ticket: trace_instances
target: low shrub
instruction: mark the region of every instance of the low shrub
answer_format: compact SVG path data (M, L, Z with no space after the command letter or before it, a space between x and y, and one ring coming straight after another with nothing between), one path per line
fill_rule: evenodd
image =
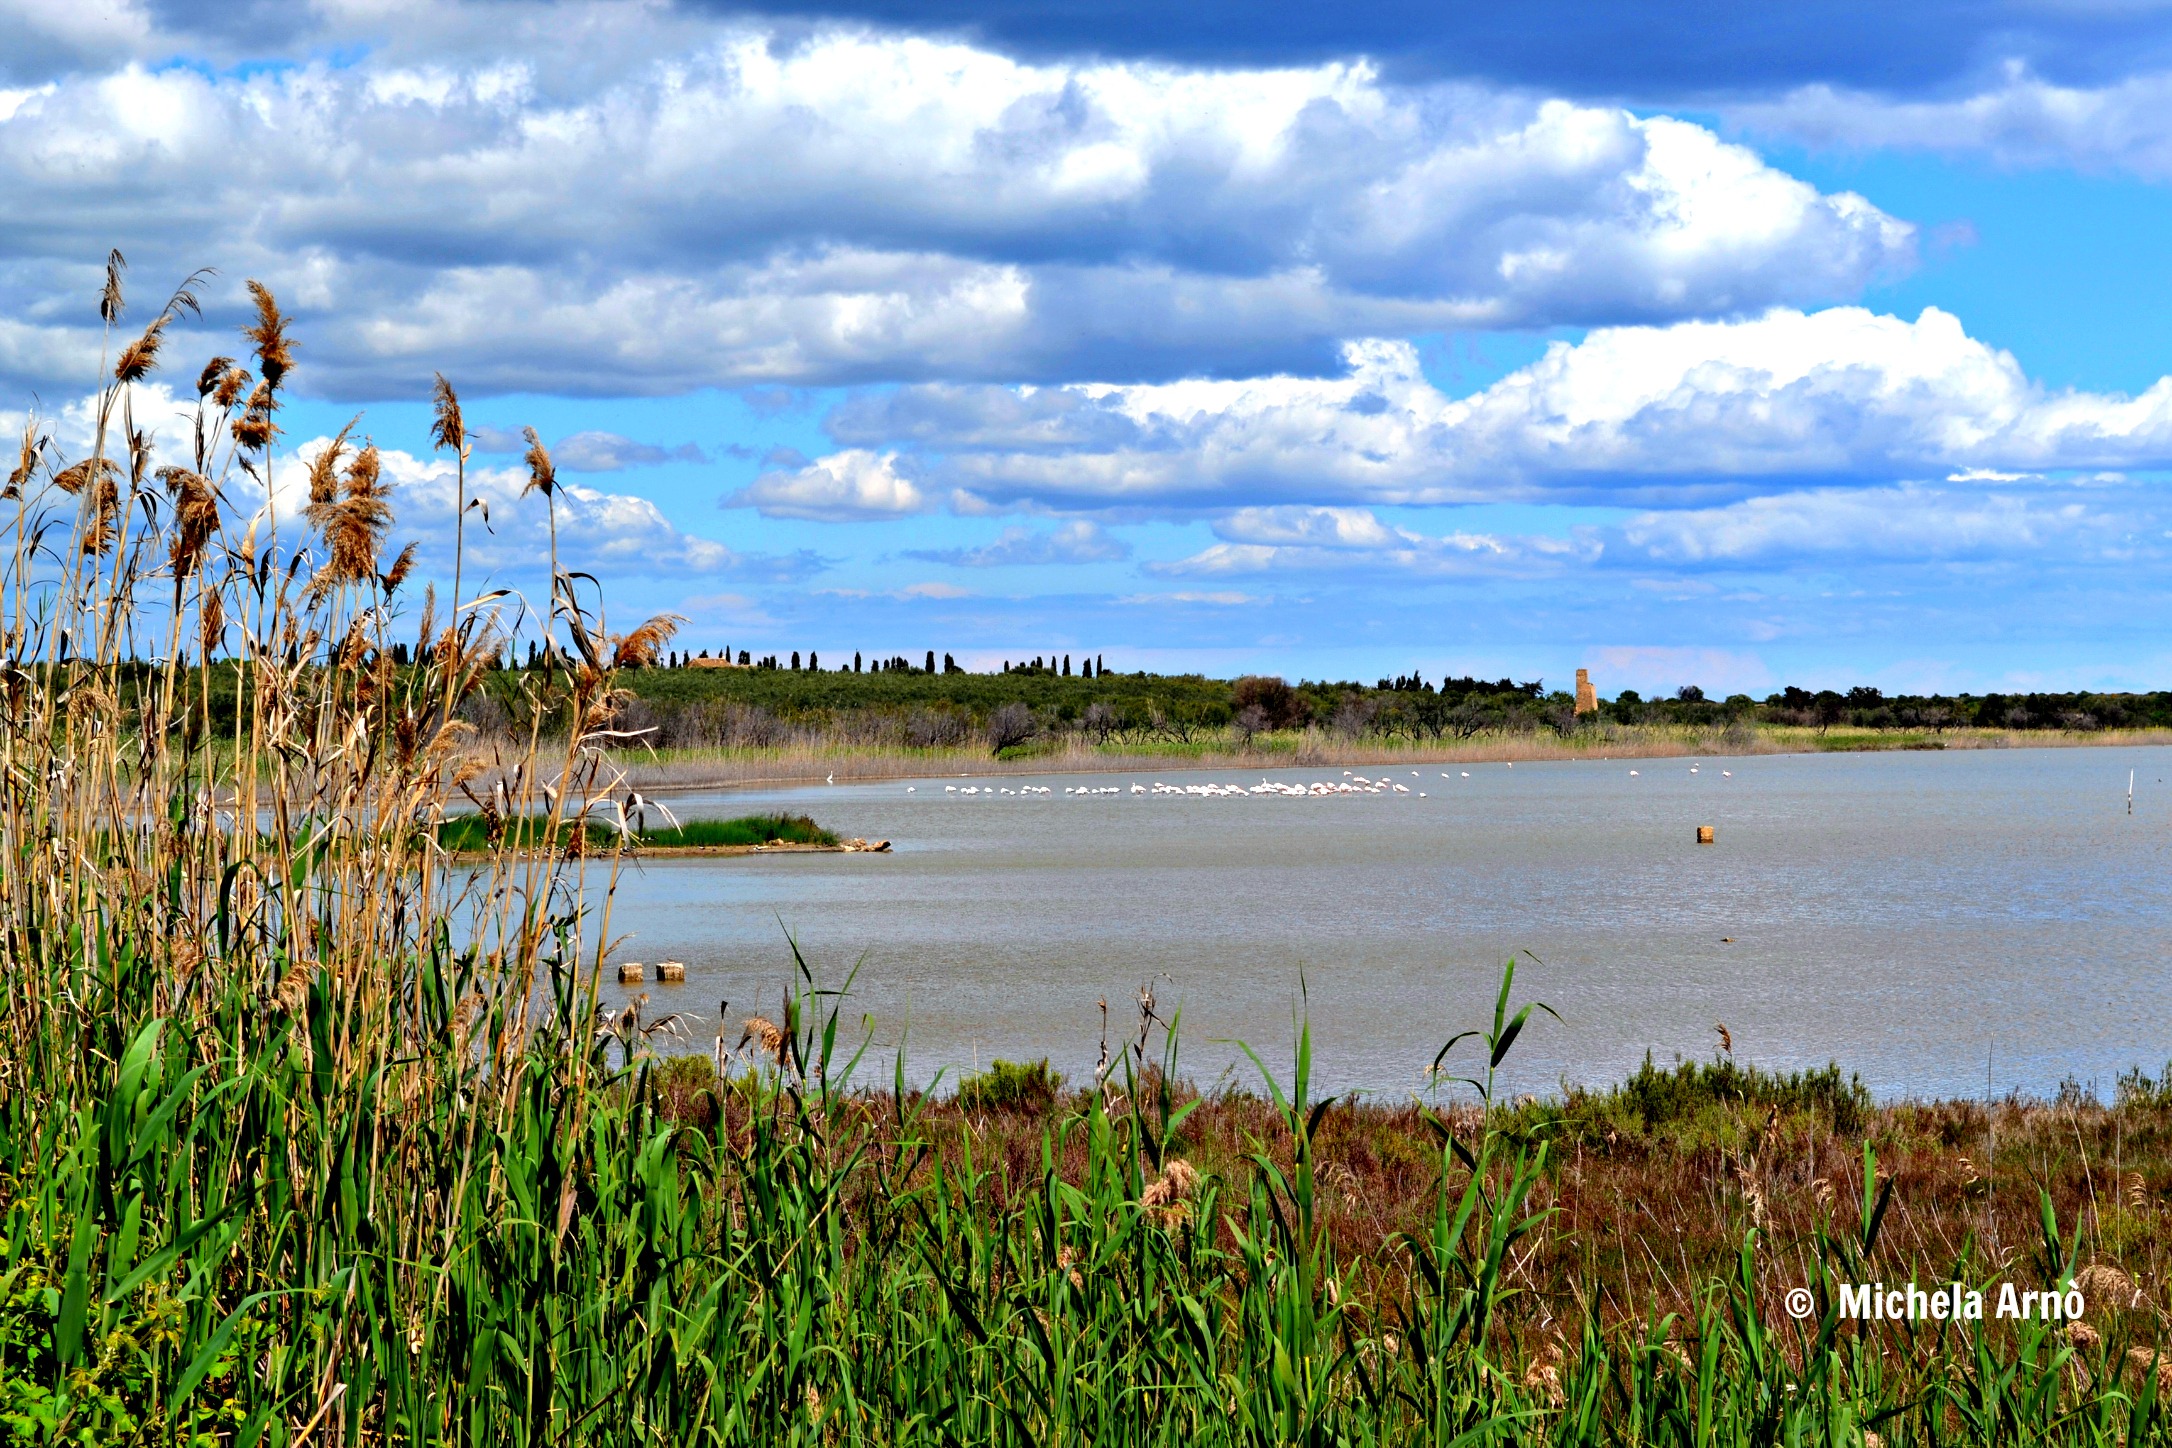
M959 1104L967 1110L1024 1112L1039 1115L1051 1110L1061 1092L1062 1077L1052 1070L1048 1058L1026 1063L1015 1063L999 1059L992 1062L989 1069L968 1078L960 1085Z

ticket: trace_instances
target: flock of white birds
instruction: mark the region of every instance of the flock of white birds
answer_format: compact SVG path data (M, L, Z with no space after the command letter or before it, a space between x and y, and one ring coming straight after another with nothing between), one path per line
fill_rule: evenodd
M1157 781L1149 785L1135 782L1125 785L1063 787L1063 795L1079 799L1119 795L1208 798L1238 798L1268 796L1312 798L1365 795L1413 795L1427 799L1428 793L1384 776L1373 778L1345 770L1341 780L1320 780L1305 784L1276 782L1264 778L1255 786L1213 783L1173 785ZM1017 787L990 785L945 785L945 794L977 798L1055 796L1050 786L1021 785ZM1470 770L1462 770L1455 777L1443 771L1440 779L1471 778ZM1701 766L1693 763L1687 771L1693 775L1700 773ZM1641 770L1629 769L1629 777L1640 777ZM1722 778L1732 778L1732 770L1721 770ZM1410 778L1421 778L1419 771L1411 770ZM905 792L917 792L917 787L908 785Z

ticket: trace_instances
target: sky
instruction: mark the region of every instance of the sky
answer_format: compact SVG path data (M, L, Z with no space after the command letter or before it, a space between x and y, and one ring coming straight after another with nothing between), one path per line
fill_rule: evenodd
M1151 4L441 0L0 0L0 425L71 435L111 349L95 311L107 251L124 253L134 326L197 268L215 269L137 410L176 452L200 360L237 349L250 277L277 293L299 337L281 488L348 421L385 450L400 521L436 577L451 572L452 459L430 449L427 398L437 372L458 388L474 441L467 577L541 597L550 528L523 484L521 428L536 428L561 468L560 550L603 584L614 624L674 611L690 648L954 656L972 668L1040 654L1100 655L1110 667L1335 679L1464 674L1716 694L1872 684L1891 691L2172 687L2165 566L2172 561L2172 5L2130 0L1725 5Z

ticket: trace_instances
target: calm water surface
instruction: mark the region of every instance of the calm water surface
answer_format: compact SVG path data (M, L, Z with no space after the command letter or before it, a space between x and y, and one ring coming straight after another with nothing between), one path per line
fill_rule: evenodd
M1128 1030L1142 981L1182 1012L1183 1070L1204 1082L1239 1066L1238 1039L1286 1071L1296 1011L1309 1007L1319 1074L1329 1088L1406 1093L1447 1037L1485 1019L1503 958L1525 952L1518 987L1560 1012L1528 1030L1511 1061L1516 1090L1619 1079L1644 1057L1709 1056L1724 1021L1740 1058L1785 1069L1837 1060L1885 1096L2052 1090L2069 1073L2108 1091L2119 1070L2172 1057L2172 750L2068 749L1703 759L1467 765L1355 771L1401 781L1411 794L1347 798L1172 798L1129 794L1139 784L1342 780L1338 769L945 779L688 795L672 801L682 819L801 809L842 833L892 839L896 853L651 861L624 873L612 926L633 935L613 959L686 961L685 986L648 986L653 1008L696 1011L705 1044L724 998L733 1017L774 1006L790 974L787 929L828 983L861 963L849 1017L871 1015L881 1076L904 1039L910 1076L1045 1055L1076 1079L1092 1072L1106 997L1114 1033ZM1049 786L1051 794L946 795L944 785ZM1065 795L1065 787L1114 785L1123 795ZM1694 844L1698 824L1716 827L1717 845Z

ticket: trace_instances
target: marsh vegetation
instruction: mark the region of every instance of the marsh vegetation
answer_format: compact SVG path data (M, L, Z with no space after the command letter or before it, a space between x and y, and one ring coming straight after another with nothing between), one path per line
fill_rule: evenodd
M627 670L656 661L672 619L614 632L577 568L554 558L547 600L465 595L413 598L372 448L345 437L308 457L306 514L265 513L292 350L276 300L258 287L246 358L202 367L191 436L168 460L133 409L190 292L127 327L117 257L99 307L113 339L86 449L61 453L33 420L10 472L0 647L0 940L0 1431L19 1441L89 1443L1569 1443L2166 1442L2157 1359L2167 1103L2140 1079L2117 1106L1868 1108L1839 1080L1700 1068L1554 1104L1500 1100L1493 1074L1534 1016L1512 993L1440 1058L1441 1096L1389 1107L1315 1098L1308 1035L1249 1092L1201 1100L1180 1086L1179 1029L1145 996L1078 1089L1033 1069L930 1097L859 1053L849 994L795 959L773 1014L717 1025L716 1054L664 1059L700 1022L597 1004L617 873L577 863L592 817L626 810ZM1834 1283L1910 1273L2062 1285L2086 1270L2115 1271L2146 1293L2096 1323L1863 1328L1837 1317ZM546 628L557 656L515 727L482 729L468 716L508 636ZM447 870L439 824L463 808L480 816L482 862ZM435 440L465 464L459 399L439 384ZM1775 1289L1807 1281L1825 1305L1799 1323L1774 1310ZM536 444L529 504L551 515L556 475Z

